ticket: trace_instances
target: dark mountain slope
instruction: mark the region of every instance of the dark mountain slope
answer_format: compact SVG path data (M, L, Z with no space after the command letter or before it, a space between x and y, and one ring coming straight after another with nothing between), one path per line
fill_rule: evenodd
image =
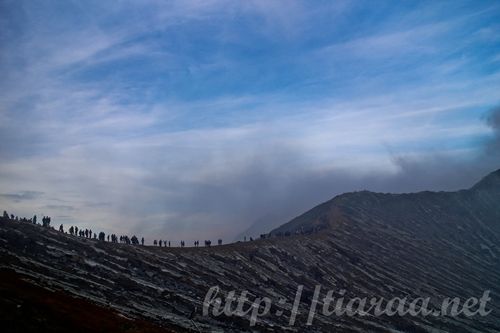
M387 194L364 191L340 195L314 208L271 232L271 235L290 233L308 233L313 230L328 228L334 230L344 223L360 223L371 222L399 228L428 236L433 236L432 230L438 228L440 235L443 230L447 230L447 234L455 234L456 230L468 225L473 227L476 223L482 227L495 229L490 236L495 239L500 227L499 219L500 215L500 169L484 178L470 189L456 192L425 192L405 194ZM464 233L459 231L459 235Z
M457 192L427 192L400 195L359 192L341 195L315 208L271 233L275 235L289 231L295 235L209 248L159 248L119 245L78 238L29 224L3 220L0 224L0 251L1 265L28 276L42 286L66 292L120 312L128 317L146 318L160 325L197 330L188 316L197 308L193 320L201 331L221 330L228 331L257 331L385 332L500 332L500 246L500 172L496 171L471 189ZM319 283L322 287L321 299L329 289L335 290L334 296L339 296L342 289L346 290L344 297L409 297L431 297L435 309L445 297L479 297L488 289L492 300L488 305L490 315L483 317L419 316L415 317L325 316L318 313L312 326L305 325L314 287ZM217 284L224 292L249 290L254 297L270 297L273 301L271 313L260 320L255 328L248 327L248 318L232 317L203 317L199 312L207 289ZM305 286L295 327L287 327L292 302L299 284ZM295 236L296 231L306 232L314 228L321 231ZM284 312L281 317L274 314L279 310ZM287 300L283 305L277 301L283 298Z

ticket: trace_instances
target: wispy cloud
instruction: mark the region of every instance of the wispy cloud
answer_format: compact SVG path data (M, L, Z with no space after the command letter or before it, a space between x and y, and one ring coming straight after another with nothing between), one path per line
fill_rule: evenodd
M277 224L340 192L365 188L383 191L407 191L427 189L454 189L467 186L500 161L494 148L498 131L493 116L484 121L489 109L498 104L499 62L485 61L499 55L494 33L499 9L487 3L450 8L430 1L419 8L401 4L381 14L373 5L360 6L349 1L317 5L296 1L283 6L281 2L186 1L180 2L149 1L139 4L73 3L9 5L0 26L3 48L0 58L0 157L0 204L23 215L39 214L58 216L58 222L102 227L106 231L138 232L149 237L186 238L232 237L263 216L272 216Z
M0 198L2 198L16 202L18 202L26 200L33 200L39 198L42 194L43 196L43 192L31 191L21 191L23 192L13 193L2 193L0 194Z

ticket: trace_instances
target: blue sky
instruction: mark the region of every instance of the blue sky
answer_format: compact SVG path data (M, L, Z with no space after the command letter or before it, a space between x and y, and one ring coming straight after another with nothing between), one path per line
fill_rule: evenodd
M59 223L101 227L105 232L125 232L169 239L233 238L257 221L263 221L260 230L276 225L341 192L363 189L400 192L426 189L447 190L471 185L482 173L498 168L499 159L492 143L498 138L498 129L486 121L500 101L500 4L496 1L215 1L83 1L1 1L0 10L0 205L18 215L49 214Z

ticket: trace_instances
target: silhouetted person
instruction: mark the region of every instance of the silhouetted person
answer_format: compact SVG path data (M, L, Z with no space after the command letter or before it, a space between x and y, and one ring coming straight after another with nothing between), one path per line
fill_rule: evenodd
M42 219L42 225L45 227L49 227L50 225L50 217L46 216L45 215Z
M64 232L63 225L62 223L59 228L60 233L61 232Z
M69 229L69 232L72 236L74 233L74 228L72 225Z
M100 232L98 237L100 241L105 241L105 233L101 231L102 232Z
M75 232L75 235L78 235L78 227L75 226L74 228Z
M222 245L222 239L220 239L219 238L218 243L219 246Z
M171 244L169 240L168 243L168 247L171 247Z
M32 220L33 224L36 224L37 222L37 217L38 216L34 215ZM4 213L6 213L5 211Z
M144 246L144 236L143 238L142 236L141 241L142 246Z
M5 219L9 219L9 215L8 215L7 211L4 210L3 213L3 218Z

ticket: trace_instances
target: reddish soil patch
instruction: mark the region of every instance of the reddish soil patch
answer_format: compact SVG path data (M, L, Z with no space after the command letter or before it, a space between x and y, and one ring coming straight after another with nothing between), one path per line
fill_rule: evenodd
M128 319L121 316L114 310L102 307L85 300L72 297L61 291L51 291L26 281L26 278L12 270L0 269L0 323L2 332L48 332L75 333L84 332L91 333L96 332L159 333L181 332L175 328L160 327L141 319Z

